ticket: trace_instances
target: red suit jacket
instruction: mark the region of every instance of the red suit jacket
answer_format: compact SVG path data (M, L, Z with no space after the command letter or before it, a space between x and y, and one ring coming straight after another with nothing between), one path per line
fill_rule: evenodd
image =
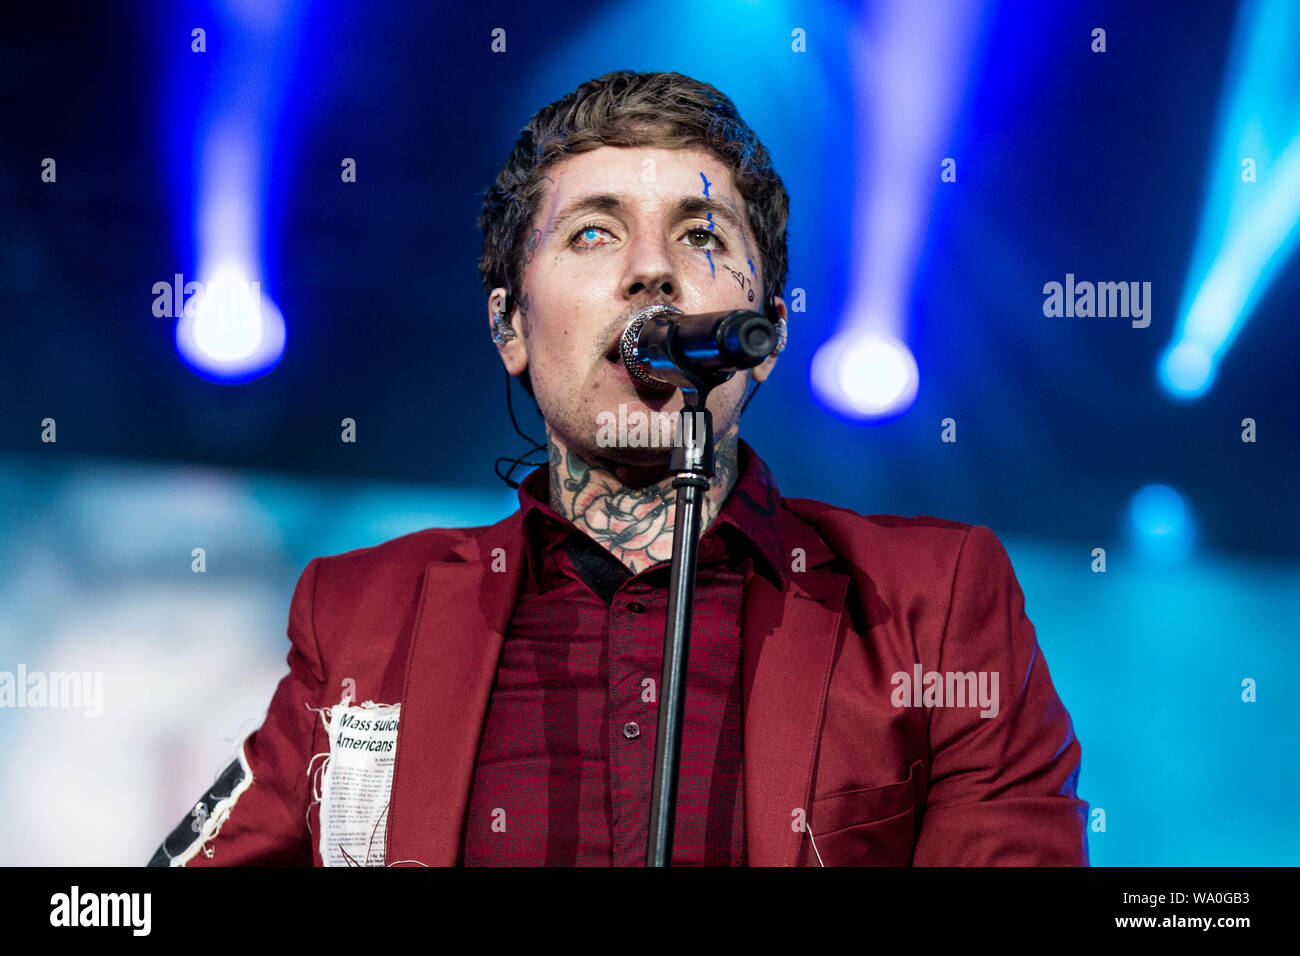
M1067 712L1055 691L1008 556L989 529L927 517L868 516L809 499L779 498L774 518L792 565L783 591L760 574L748 574L743 603L744 805L748 862L752 865L1087 865L1086 804L1075 795L1082 751ZM279 684L262 727L246 739L236 760L158 851L150 865L321 864L320 757L332 749L319 709L337 704L351 680L353 700L401 704L390 793L370 863L456 865L479 741L498 659L525 567L523 524L519 511L489 527L423 530L373 547L310 561L297 584L290 611L288 673ZM998 714L985 717L978 706L923 706L899 681L928 672L998 674Z

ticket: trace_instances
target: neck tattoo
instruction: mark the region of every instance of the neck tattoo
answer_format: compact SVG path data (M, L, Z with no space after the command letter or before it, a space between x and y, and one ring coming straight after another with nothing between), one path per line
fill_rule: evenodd
M619 478L624 467L603 457L588 461L561 443L548 431L550 506L622 562L633 574L671 558L673 529L675 522L676 494L671 473L649 482ZM704 500L701 533L711 525L736 482L738 471L738 434L734 428L715 442L715 472Z

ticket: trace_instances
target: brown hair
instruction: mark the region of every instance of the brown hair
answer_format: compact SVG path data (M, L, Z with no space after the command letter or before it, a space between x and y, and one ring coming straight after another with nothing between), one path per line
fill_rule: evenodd
M485 195L477 223L484 236L478 267L485 292L501 286L517 297L522 289L522 247L540 202L546 168L567 155L604 146L652 146L664 148L706 148L716 154L731 171L743 199L761 259L764 304L783 292L787 268L788 195L765 147L741 117L730 99L711 85L677 73L617 71L585 82L560 99L539 110L523 129L507 161Z

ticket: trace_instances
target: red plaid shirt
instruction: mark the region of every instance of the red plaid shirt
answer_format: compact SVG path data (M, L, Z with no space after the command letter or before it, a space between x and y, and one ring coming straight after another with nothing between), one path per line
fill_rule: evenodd
M461 852L463 865L645 865L670 567L668 560L634 575L614 557L550 508L548 468L532 472L518 490L528 538L528 567L498 665L479 749ZM778 492L764 463L741 444L738 480L720 513L701 538L688 667L680 774L672 857L674 865L745 865L741 637L742 587L750 573L765 573L781 588L783 559L772 518Z

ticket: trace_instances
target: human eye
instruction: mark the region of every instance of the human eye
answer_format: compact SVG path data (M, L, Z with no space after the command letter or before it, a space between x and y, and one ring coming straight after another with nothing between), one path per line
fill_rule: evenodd
M612 237L610 230L605 226L595 222L589 222L579 227L570 238L570 245L580 248L592 248L607 244L607 242L596 242L600 232Z
M687 230L683 237L691 248L712 251L726 250L727 246L716 232L706 226L696 226ZM703 240L696 243L695 239ZM713 245L708 244L711 240Z

